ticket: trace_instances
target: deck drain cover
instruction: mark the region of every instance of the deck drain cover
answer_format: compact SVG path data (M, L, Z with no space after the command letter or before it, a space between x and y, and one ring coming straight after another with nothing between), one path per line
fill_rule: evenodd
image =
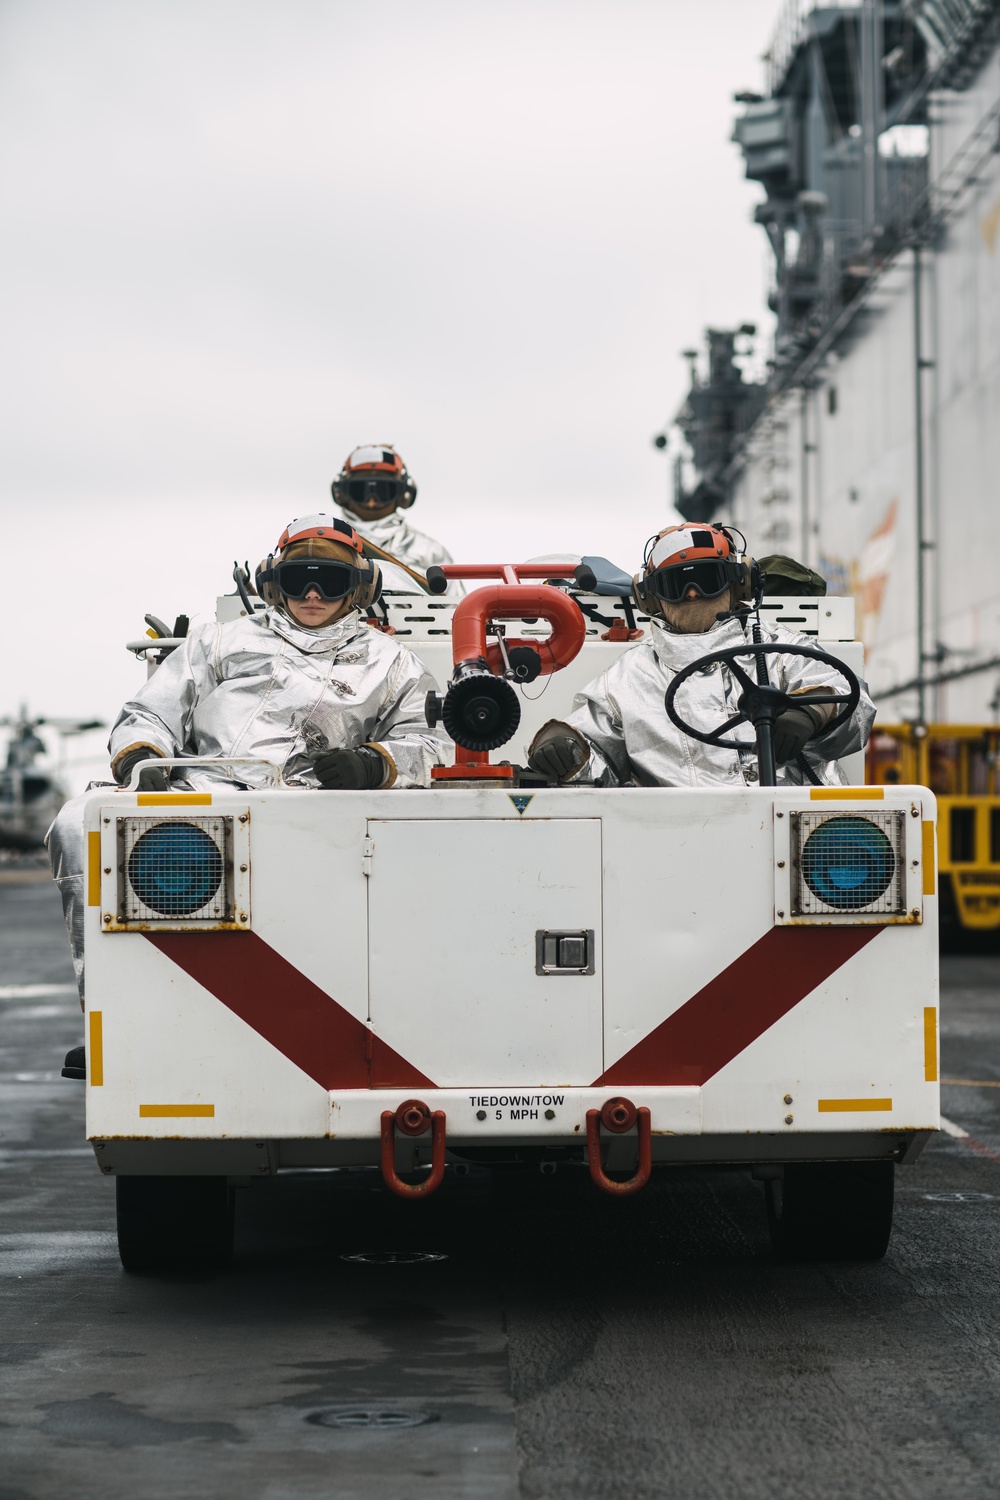
M393 1430L429 1424L440 1420L440 1413L421 1409L355 1405L322 1409L307 1414L306 1419L310 1424L335 1428Z
M434 1252L402 1251L374 1251L345 1254L340 1257L343 1261L380 1265L426 1263L441 1261L447 1258L447 1254Z
M971 1191L942 1191L938 1192L928 1192L923 1195L926 1200L941 1202L973 1202L992 1201L994 1195L985 1192Z

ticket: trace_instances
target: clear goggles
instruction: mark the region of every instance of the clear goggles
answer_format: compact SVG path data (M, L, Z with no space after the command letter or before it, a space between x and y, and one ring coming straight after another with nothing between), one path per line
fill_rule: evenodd
M704 559L661 567L649 573L644 582L644 588L661 600L672 603L682 602L692 587L702 598L716 598L728 588L742 583L744 575L744 564L727 560Z
M368 573L343 562L321 559L296 559L278 563L273 564L272 577L274 585L283 596L295 600L302 600L311 589L316 589L325 602L333 602L345 598L363 583L368 581Z
M362 505L369 501L379 506L397 502L404 495L405 485L401 480L390 478L376 478L372 479L351 479L341 482L342 490L352 505Z

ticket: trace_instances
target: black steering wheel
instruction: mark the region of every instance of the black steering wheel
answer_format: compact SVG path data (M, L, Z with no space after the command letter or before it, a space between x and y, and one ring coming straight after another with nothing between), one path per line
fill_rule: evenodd
M824 734L843 724L854 712L860 700L860 684L854 672L837 658L818 648L797 645L792 647L782 642L760 642L711 652L689 664L674 677L665 694L665 709L672 723L684 733L701 742L726 748L747 749L747 742L722 737L744 723L752 723L757 735L757 750L761 785L775 785L772 733L775 720L789 708L800 706L803 700L810 706L829 704L843 705L823 729ZM697 729L681 718L674 701L679 688L695 673L717 664L726 664L743 690L736 704L740 712L710 732ZM791 694L765 683L756 682L739 663L738 658L760 659L767 655L788 655L815 660L834 668L848 685L848 694L827 691Z

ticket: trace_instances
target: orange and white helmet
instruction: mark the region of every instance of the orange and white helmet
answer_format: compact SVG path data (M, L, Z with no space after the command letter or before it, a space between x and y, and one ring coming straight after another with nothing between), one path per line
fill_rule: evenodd
M363 555L363 540L350 524L340 518L321 513L294 519L281 533L274 552L257 567L255 579L257 591L267 604L284 609L287 598L302 599L310 588L315 588L326 601L348 599L353 608L366 609L377 599L381 590L381 575L377 563Z
M390 505L398 509L408 509L416 499L417 489L401 457L391 445L367 445L354 448L330 487L333 497L340 506L362 517L368 509L381 509Z
M633 579L636 601L649 614L662 614L662 602L678 603L687 598L691 588L702 598L716 598L732 588L734 601L745 602L752 597L758 569L745 552L745 540L731 528L715 525L687 525L669 527L650 539L645 549L643 572Z

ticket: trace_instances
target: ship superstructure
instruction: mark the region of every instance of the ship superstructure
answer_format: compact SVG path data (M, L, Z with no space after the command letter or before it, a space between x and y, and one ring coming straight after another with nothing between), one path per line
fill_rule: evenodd
M1000 581L995 563L1000 534L1000 182L1000 0L874 0L829 6L795 0L787 6L768 50L766 90L742 95L734 136L744 154L747 175L766 190L756 212L775 256L770 304L776 319L773 359L757 381L738 368L739 333L710 330L708 372L700 377L692 356L692 388L677 420L686 450L676 469L675 504L690 519L729 518L744 529L759 553L790 552L827 577L831 592L855 594L872 689L886 717L978 722L996 716L1000 693Z

